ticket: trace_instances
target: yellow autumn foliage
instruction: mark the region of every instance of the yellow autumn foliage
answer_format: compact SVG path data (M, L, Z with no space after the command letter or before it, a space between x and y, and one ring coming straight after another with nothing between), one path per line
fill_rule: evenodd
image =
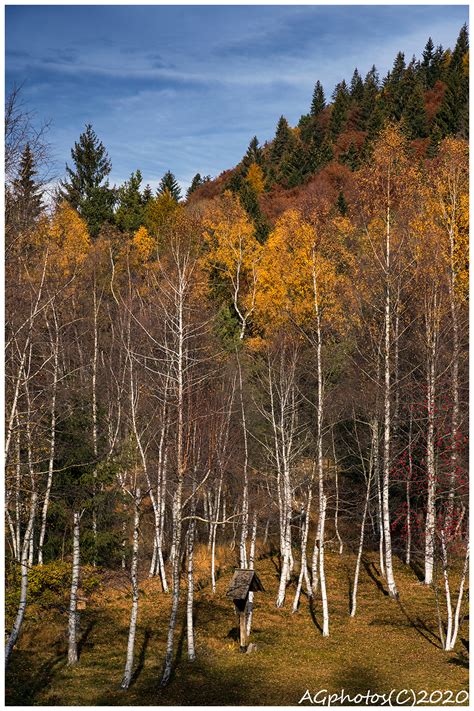
M156 251L156 242L150 235L146 227L142 226L134 233L132 243L133 247L140 261L145 262L149 260Z
M264 189L265 183L263 170L257 163L253 162L249 168L245 179L251 186L255 191L258 194L262 193Z
M269 237L258 271L258 288L256 300L256 319L262 329L268 334L290 321L303 325L314 321L317 307L320 318L325 321L339 319L342 314L337 292L338 282L341 278L336 272L336 260L330 260L325 252L320 236L313 225L303 220L299 212L295 210L288 210L281 216Z
M72 207L66 202L62 202L56 209L51 219L46 235L51 263L54 269L60 271L67 277L74 272L85 260L91 247L91 242L86 223Z
M208 273L218 272L222 280L228 284L237 307L247 311L251 309L255 291L257 266L262 254L262 247L255 236L255 229L241 205L237 197L226 191L223 196L209 207L203 219L204 229L203 236L206 247L203 258L203 267Z

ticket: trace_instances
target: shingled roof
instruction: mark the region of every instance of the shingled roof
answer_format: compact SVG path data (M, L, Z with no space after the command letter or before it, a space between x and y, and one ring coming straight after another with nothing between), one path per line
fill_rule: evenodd
M237 569L234 573L226 595L235 600L241 600L245 599L250 591L264 591L264 588L257 574L254 570L244 569Z

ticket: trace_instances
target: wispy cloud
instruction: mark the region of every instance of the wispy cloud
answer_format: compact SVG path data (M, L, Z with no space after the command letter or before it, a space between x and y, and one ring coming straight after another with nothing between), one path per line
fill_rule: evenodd
M25 98L40 117L53 118L54 126L51 137L59 172L63 170L70 148L87 121L92 123L109 150L113 164L113 180L119 182L140 166L146 181L154 185L165 170L172 169L183 184L189 183L195 172L215 174L235 164L241 157L254 133L263 141L271 138L279 115L284 113L293 124L308 108L314 81L321 80L328 95L342 78L349 79L355 66L364 74L374 62L382 75L390 68L397 50L420 54L429 34L437 45L452 46L462 23L467 20L467 7L456 6L36 6L6 6L6 65L7 87L13 82L25 82Z

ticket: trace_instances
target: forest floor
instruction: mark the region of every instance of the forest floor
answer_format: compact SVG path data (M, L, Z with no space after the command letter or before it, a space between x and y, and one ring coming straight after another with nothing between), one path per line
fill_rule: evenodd
M6 679L6 705L296 705L308 690L312 696L321 689L353 695L368 693L387 694L393 689L453 691L452 704L458 692L468 689L468 661L467 620L463 622L455 652L445 652L440 648L434 593L422 585L414 571L396 560L395 573L400 592L400 601L390 600L379 573L375 555L367 555L361 568L357 616L351 619L348 614L350 587L355 559L352 554L327 553L327 581L330 610L330 637L323 638L320 631L321 612L319 599L311 610L304 595L298 613L291 613L295 584L290 584L285 608L278 610L274 606L278 581L278 555L263 557L255 565L266 591L255 595L254 618L250 641L258 646L252 654L239 654L237 620L226 592L232 573L231 565L222 568L215 596L207 579L196 592L195 621L197 661L187 662L184 607L180 612L176 636L176 655L173 675L167 688L160 687L170 601L161 591L159 580L143 579L140 584L140 605L136 649L136 671L128 692L119 690L125 660L130 600L129 584L125 575L104 571L102 588L93 595L81 617L80 662L74 669L67 666L66 613L37 614L31 606ZM463 692L457 701L465 704L467 694Z

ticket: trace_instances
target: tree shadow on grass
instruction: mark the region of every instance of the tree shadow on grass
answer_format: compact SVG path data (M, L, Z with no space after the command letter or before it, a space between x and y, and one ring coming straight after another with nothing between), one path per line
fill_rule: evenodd
M34 674L30 673L35 669L33 653L21 650L15 650L12 656L8 671L6 680L5 703L12 706L29 705L35 704L37 697L43 690L51 685L57 673L67 665L67 644L63 638L55 644L55 654L41 665ZM79 660L82 651L86 644L93 646L88 641L91 632L96 624L96 619L91 617L79 638L77 648Z
M410 560L410 567L411 569L415 574L419 582L424 582L424 571L421 565L418 561L414 560Z
M418 616L414 618L412 617L399 599L397 601L399 608L410 624L412 628L416 630L419 635L421 636L431 644L437 648L441 649L442 647L440 640L439 635L433 632L427 625L425 621Z
M149 642L152 636L151 630L147 627L145 631L144 638L140 650L138 658L138 662L134 672L133 673L131 678L130 685L134 684L139 677L144 667L144 663Z
M311 597L309 599L309 607L311 618L313 622L313 623L322 635L323 630L317 619L315 610L314 599L315 598Z
M276 559L277 557L277 561L275 561L275 556L273 555L270 556L270 559L274 567L275 567L276 573L275 577L280 578L281 574L282 563L281 562L281 558L280 554L277 554Z
M388 597L389 593L384 586L382 582L378 576L378 571L374 563L365 557L362 560L363 565L369 577L375 584L377 588L384 596Z
M387 688L386 682L379 674L369 667L350 666L339 672L331 679L331 686L334 690L334 693L341 693L342 689L347 697L337 702L337 705L366 705L365 700L357 699L353 698L359 694L362 695L366 694L370 691L371 694L385 693Z
M450 664L457 665L455 666L460 666L466 669L469 669L469 659L468 655L461 651L456 656L452 657L448 660Z

